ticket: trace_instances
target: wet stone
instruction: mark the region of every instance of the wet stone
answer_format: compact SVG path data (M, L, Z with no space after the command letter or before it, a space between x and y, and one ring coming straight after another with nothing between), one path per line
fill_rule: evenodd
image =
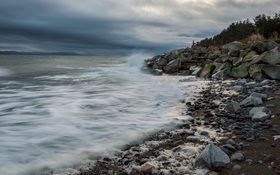
M238 153L235 153L231 156L231 160L234 161L243 161L245 159L244 155L240 152L236 152Z

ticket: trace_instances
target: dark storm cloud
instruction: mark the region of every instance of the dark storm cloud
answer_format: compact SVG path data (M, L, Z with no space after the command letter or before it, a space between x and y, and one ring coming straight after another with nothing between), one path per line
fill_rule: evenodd
M116 52L121 52L135 50L156 51L189 45L192 41L213 35L233 21L248 17L252 17L260 13L271 13L276 12L280 9L278 0L246 0L208 0L204 1L194 0L152 0L148 1L130 0L121 0L123 1L109 0L100 1L94 0L85 0L81 1L75 0L12 0L8 1L4 0L0 0L0 50L39 51L59 51L89 53Z

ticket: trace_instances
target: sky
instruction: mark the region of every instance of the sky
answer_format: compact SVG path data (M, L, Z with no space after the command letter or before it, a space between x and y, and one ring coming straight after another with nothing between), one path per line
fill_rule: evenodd
M280 4L279 0L0 0L0 51L4 51L47 52L72 52L84 54L117 54L141 51L157 53L170 50L176 48L190 46L193 40L198 41L206 37L212 36L218 33L232 22L248 18L252 18L257 15L264 13L270 15L280 11Z

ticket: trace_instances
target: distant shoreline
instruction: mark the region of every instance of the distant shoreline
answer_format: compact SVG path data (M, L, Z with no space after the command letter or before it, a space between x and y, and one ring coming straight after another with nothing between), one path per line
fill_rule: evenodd
M0 51L0 55L62 55L69 56L74 55L72 56L77 56L82 55L77 53L61 52L45 52L47 53L43 52L26 52L10 51Z

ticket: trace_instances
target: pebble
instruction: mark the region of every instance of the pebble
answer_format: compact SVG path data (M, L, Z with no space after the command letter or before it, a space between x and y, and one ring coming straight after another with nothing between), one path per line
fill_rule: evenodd
M274 160L275 158L271 155L273 154L267 154L269 155L265 155L264 160L264 162L270 162Z
M236 172L240 172L241 168L241 166L237 164L233 166L233 171Z
M189 136L186 138L187 142L192 142L196 143L201 142L201 141L200 137L196 136Z
M209 133L206 131L202 131L200 134L204 136L209 136Z
M218 175L218 173L214 171L212 171L207 174L208 175Z
M256 140L252 137L248 137L250 138L246 138L246 141L251 142L255 141Z
M246 159L246 161L245 161L248 165L252 165L253 164L253 160L251 159Z
M243 161L245 159L244 155L240 152L236 152L238 153L235 153L231 156L231 160L234 161Z
M151 174L155 168L153 165L147 162L141 166L141 172L143 172L145 174Z

